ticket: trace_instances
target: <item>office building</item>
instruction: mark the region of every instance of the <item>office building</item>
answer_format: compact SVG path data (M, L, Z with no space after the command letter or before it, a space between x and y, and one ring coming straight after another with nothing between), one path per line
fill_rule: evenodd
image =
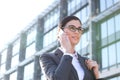
M57 26L59 21L64 17L70 15L74 15L80 18L83 24L82 28L83 27L85 28L85 32L84 32L80 41L76 48L77 51L83 56L85 56L95 60L98 62L100 69L100 76L109 80L120 80L120 28L120 0L57 0L53 3L33 21L18 35L4 48L0 51L0 80L45 80L40 68L39 61L39 56L45 52L52 52L59 46L57 40Z

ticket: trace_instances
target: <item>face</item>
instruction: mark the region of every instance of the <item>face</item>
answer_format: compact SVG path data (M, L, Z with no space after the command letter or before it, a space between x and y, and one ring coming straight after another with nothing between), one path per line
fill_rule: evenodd
M67 35L72 45L75 46L80 40L80 36L81 38L82 32L84 30L82 30L80 22L77 20L73 20L69 21L66 25L65 24L64 31Z

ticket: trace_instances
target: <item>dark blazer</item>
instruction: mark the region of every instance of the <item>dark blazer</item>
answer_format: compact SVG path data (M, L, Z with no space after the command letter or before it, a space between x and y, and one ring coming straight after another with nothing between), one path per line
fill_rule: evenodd
M47 80L79 80L78 77L78 76L76 71L71 63L72 61L72 57L68 55L64 55L63 57L63 52L61 50L57 49L54 53L51 54L49 53L50 54L46 53L41 55L40 57L40 61L41 67L45 73ZM92 71L88 70L87 66L85 64L85 59L86 59L88 58L83 57L78 54L78 59L84 71L84 80L95 80L95 78Z

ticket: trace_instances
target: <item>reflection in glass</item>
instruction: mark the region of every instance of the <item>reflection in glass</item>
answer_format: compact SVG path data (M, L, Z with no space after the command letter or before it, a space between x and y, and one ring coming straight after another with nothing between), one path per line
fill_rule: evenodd
M14 56L13 55L11 63L11 67L14 67L18 65L19 61L19 54L18 54Z
M113 44L109 46L109 65L111 66L116 64L116 53L115 44Z
M10 80L17 80L17 72L13 72L15 73L10 74Z
M108 66L108 53L107 48L103 48L102 51L102 55L101 53L102 59L102 68L107 68Z
M117 44L117 63L119 63L120 65L120 40Z
M101 24L101 39L103 39L107 37L107 27L106 22L105 22Z
M36 52L35 47L35 43L32 44L26 48L26 58L30 57Z
M24 67L24 80L33 80L34 67L34 63L33 62L29 64Z
M114 33L115 29L114 18L112 18L108 20L108 36L109 36Z
M116 32L120 31L120 14L119 14L115 16L115 20Z

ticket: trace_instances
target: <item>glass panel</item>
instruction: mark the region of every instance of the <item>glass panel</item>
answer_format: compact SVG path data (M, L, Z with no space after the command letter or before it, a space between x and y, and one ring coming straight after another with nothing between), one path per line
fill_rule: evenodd
M19 61L19 55L18 54L14 56L13 55L11 63L11 67L14 67L18 65Z
M26 48L26 58L30 57L31 56L36 52L35 47L35 43L32 44Z
M42 75L41 78L41 80L46 80L46 79L45 75Z
M82 38L82 48L83 48L87 47L88 43L87 45L88 41L87 43L87 33L85 33L83 34L81 40Z
M34 29L29 35L28 33L27 40L27 44L28 46L31 42L35 41L36 37L36 29Z
M114 18L112 18L108 20L108 36L109 36L114 33L114 31L115 27L113 26L115 26L114 23Z
M105 10L106 8L106 0L100 0L100 10L101 12Z
M24 71L24 80L33 80L34 67L34 63L33 62L25 66Z
M46 47L47 46L49 41L49 36L48 38L49 34L47 33L48 34L44 35L43 43L43 47Z
M120 31L120 15L119 13L116 17L115 15L115 22L116 28L116 32Z
M6 62L7 54L7 50L6 50L2 52L1 55L1 64Z
M120 63L120 40L117 44L117 63Z
M4 74L6 70L5 68L5 64L1 64L3 65L0 65L0 75Z
M101 39L108 37L107 36L107 27L106 22L105 22L101 24Z
M75 50L78 52L79 52L81 48L80 45L80 40L79 43L75 46Z
M86 7L82 9L82 23L85 23L87 17L86 8Z
M106 1L107 5L107 9L108 8L113 5L113 0L108 0Z
M109 46L109 64L110 66L116 64L116 55L115 44L113 44Z
M17 80L17 72L13 72L15 73L10 74L10 80Z
M73 15L79 18L80 20L80 11L75 14Z
M50 15L47 15L45 19L44 28L44 32L48 31L49 30L49 26L48 28L49 24L49 17L48 16Z
M116 3L120 0L114 0L114 3Z
M43 46L46 47L47 46L56 40L57 40L57 27L55 28L45 35L43 41L44 41L43 44L44 42Z
M53 37L52 36L53 41L52 42L56 41L57 39L57 32L58 28L57 27L53 29L52 33Z
M14 54L19 53L20 43L20 41L16 41L18 42L13 46L13 51L12 55L16 55Z
M101 53L102 59L102 68L104 68L108 67L108 53L107 48L103 48L102 51L102 55Z

